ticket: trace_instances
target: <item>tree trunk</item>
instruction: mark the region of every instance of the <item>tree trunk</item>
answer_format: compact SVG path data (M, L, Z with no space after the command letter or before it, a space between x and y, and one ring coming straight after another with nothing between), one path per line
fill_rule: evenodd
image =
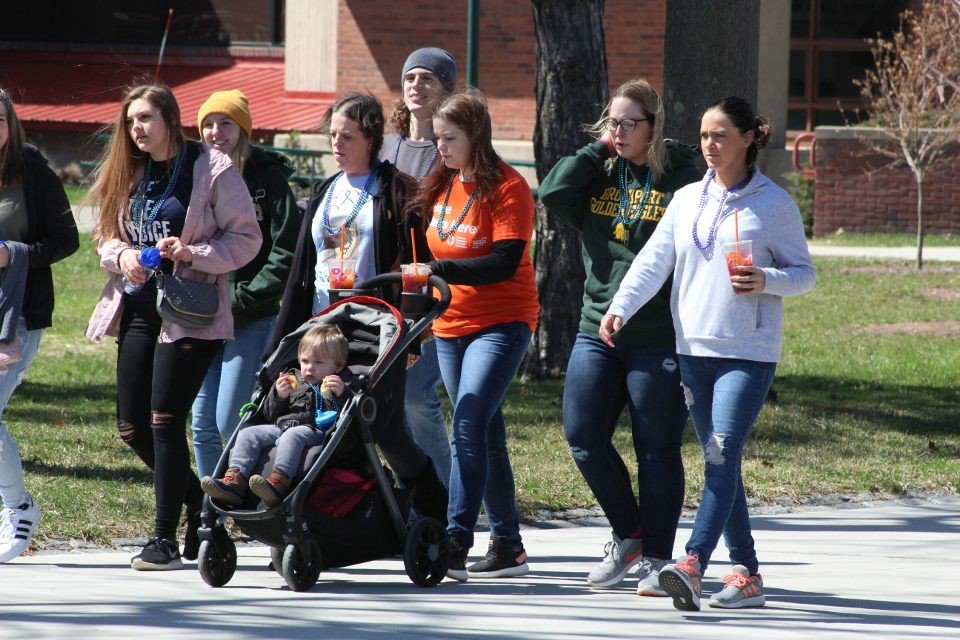
M725 97L734 95L746 99L756 108L757 101L760 19L760 0L731 0L717 1L667 0L664 58L664 78L665 136L694 145L699 141L700 117L707 106Z
M532 0L536 40L537 71L536 80L537 121L533 139L538 180L542 180L560 157L570 155L590 140L579 127L598 118L608 99L607 76L603 22L604 0L585 0L574 2L559 0ZM550 217L542 206L538 205L533 259L542 309L540 319L523 371L524 375L540 378L560 376L564 372L579 322L584 279L579 233Z
M924 221L923 195L924 183L924 173L919 173L915 175L917 186L917 265L918 271L923 269Z

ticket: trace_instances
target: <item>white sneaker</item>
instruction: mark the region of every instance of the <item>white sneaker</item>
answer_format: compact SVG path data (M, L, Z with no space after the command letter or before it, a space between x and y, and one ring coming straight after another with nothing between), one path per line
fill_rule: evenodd
M604 548L605 556L603 561L588 574L587 581L591 588L609 588L617 585L624 579L632 567L640 563L643 558L642 540L633 538L621 539L613 533L611 542L607 542Z
M661 569L673 561L669 559L661 560L645 556L638 569L637 575L638 583L636 592L638 596L645 596L664 597L668 596L667 592L659 585L659 574Z
M41 517L41 510L29 496L27 502L17 508L4 508L0 525L0 563L4 563L21 555L28 547L31 539Z

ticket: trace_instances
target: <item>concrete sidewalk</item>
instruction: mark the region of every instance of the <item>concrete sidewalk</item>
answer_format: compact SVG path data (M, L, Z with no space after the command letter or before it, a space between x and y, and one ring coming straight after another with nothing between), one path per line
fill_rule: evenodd
M868 258L898 259L916 261L917 247L858 247L817 245L815 241L809 244L810 253L814 256L834 256ZM960 262L960 247L925 247L923 251L923 262L932 261Z
M955 595L956 559L960 554L960 498L900 500L867 507L823 508L753 518L767 591L766 608L735 611L704 608L699 614L676 611L667 599L636 597L632 579L621 588L602 592L587 590L583 577L598 560L610 532L604 527L551 527L551 522L524 531L524 541L530 555L531 573L523 578L444 583L433 589L420 589L408 581L400 560L379 561L322 574L319 582L310 592L292 593L279 575L266 569L269 555L265 546L241 546L239 571L224 589L207 588L195 570L148 574L131 571L128 552L105 551L33 555L0 566L0 618L4 638L145 639L158 638L304 638L349 639L452 638L736 638L777 639L810 637L882 639L960 638L960 606ZM719 589L726 553L721 548L705 579L705 593ZM678 536L677 552L689 535L690 521L683 521ZM486 536L478 536L474 556L486 548Z

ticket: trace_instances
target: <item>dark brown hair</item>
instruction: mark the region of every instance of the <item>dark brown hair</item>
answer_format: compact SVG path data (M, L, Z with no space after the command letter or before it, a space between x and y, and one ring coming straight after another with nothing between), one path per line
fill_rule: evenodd
M772 125L766 117L754 114L752 107L749 102L740 97L732 96L721 99L707 108L704 113L715 109L726 116L738 131L742 134L753 132L754 136L753 141L747 150L746 164L748 168L754 165L758 157L759 150L766 146L772 134Z
M0 188L5 188L12 185L22 182L24 172L22 154L23 145L25 141L25 133L21 122L17 116L12 101L8 92L0 87L0 106L4 106L9 133L7 142L0 151Z
M371 169L378 161L380 149L383 143L385 120L381 104L375 97L369 94L355 92L338 99L325 113L320 124L320 130L328 133L332 118L336 113L340 113L356 122L362 134L372 142L370 162Z

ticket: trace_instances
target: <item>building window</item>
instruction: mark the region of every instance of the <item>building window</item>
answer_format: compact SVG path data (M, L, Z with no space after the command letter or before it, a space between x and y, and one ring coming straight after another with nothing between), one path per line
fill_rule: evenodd
M284 0L99 0L95 2L77 2L73 0L47 0L38 2L12 2L3 8L3 18L0 22L0 40L63 43L102 43L159 46L167 20L168 10L172 8L174 13L168 40L168 45L205 46L249 45L280 45L284 41L283 24Z
M899 28L899 13L916 3L909 0L793 0L791 4L791 33L789 75L789 93L787 127L791 130L811 130L816 126L859 121L861 102L858 89L852 81L863 77L866 70L872 67L872 57L865 39L878 36L888 37Z

